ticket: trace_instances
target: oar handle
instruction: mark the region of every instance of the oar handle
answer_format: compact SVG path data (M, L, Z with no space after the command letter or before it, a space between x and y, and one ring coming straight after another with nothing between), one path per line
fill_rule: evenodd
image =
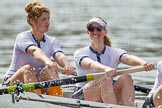
M138 72L145 71L145 67L141 65L139 66L133 67L128 69L118 70L117 71L117 75L125 75L126 74ZM93 78L96 79L100 78L104 76L109 76L105 73L107 72L101 72L99 73L93 73Z
M58 72L63 73L61 74L65 74L65 69L61 67L58 66ZM76 76L76 73L73 69L73 74L72 75Z
M117 75L125 75L126 74L138 72L145 71L145 67L142 65L138 66L136 66L131 68L119 70L117 70ZM107 75L106 72L102 72L98 73L93 73L93 79L97 79ZM65 74L65 72L64 68L58 67L58 71L62 73L63 74ZM75 71L74 73L76 73Z
M62 72L60 73L65 74L65 69L60 67L58 67L58 72Z
M142 65L134 67L128 69L120 70L117 71L117 75L122 75L132 73L144 71L146 70L144 66Z

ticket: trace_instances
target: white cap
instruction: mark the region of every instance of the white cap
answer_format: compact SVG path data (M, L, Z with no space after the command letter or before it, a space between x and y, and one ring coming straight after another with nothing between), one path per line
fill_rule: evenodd
M106 27L106 24L102 19L98 18L92 18L91 21L90 19L87 25L87 26L93 23L94 22L98 23L99 25L100 23L100 26Z

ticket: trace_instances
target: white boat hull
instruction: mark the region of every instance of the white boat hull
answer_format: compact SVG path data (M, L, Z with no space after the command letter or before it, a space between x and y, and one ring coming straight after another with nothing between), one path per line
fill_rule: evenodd
M123 106L117 105L109 104L94 102L82 100L73 99L69 98L62 97L58 97L46 95L41 95L45 98L44 99L38 96L37 94L33 93L29 93L25 92L25 93L21 95L22 97L26 98L30 97L32 99L40 100L44 101L48 101L46 102L41 102L28 100L19 100L19 102L17 102L13 103L12 100L12 96L13 95L9 94L0 95L0 108L70 108L73 106L68 106L72 104L74 105L74 108L76 107L79 108L79 102L80 104L80 105L84 105L88 106L89 104L89 107L80 106L80 108L93 108L91 107L98 108L134 108L132 107ZM46 103L49 102L53 102L53 104L49 103ZM66 106L61 106L64 105ZM61 104L62 103L64 104Z

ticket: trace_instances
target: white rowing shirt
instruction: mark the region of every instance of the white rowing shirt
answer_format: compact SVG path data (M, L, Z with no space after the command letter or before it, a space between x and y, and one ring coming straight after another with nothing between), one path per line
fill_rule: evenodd
M159 61L157 64L157 72L156 77L153 88L151 90L148 96L149 98L155 91L156 90L158 89L161 84L162 86L162 61Z
M7 77L11 77L15 72L23 66L27 64L28 64L34 68L32 69L36 69L35 70L38 75L43 66L44 68L44 63L41 62L37 60L32 56L26 52L29 47L32 46L37 46L42 49L46 56L50 58L51 57L58 52L63 52L61 48L61 46L58 41L55 37L51 37L46 34L44 34L44 36L43 41L40 42L35 39L31 31L32 30L28 30L28 31L23 32L17 35L13 51L13 55L12 59L11 64L5 76Z
M117 69L117 68L120 63L120 58L121 58L123 54L127 54L127 52L125 50L117 48L113 48L108 46L105 46L103 51L101 55L100 53L100 55L96 52L89 46L82 48L75 51L74 54L75 65L76 67L77 75L84 75L90 73L96 73L93 70L85 69L80 66L80 64L85 57L87 57L99 62L104 65ZM81 83L77 83L76 86L81 87L85 85L87 83L85 82Z

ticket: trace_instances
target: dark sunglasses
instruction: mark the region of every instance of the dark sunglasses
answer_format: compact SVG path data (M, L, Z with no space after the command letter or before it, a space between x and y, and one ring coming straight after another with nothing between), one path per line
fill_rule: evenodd
M95 29L100 32L105 28L101 26L96 27L92 26L89 26L87 27L88 31L93 32Z

